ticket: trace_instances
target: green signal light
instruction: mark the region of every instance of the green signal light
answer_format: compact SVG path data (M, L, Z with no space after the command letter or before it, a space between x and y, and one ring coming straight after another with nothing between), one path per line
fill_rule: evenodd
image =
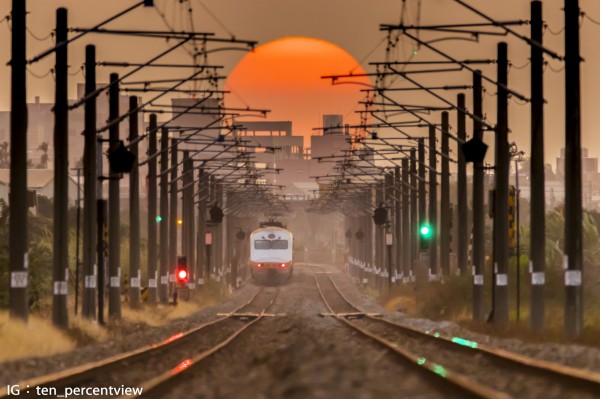
M159 214L155 219L157 223L161 222L162 220L162 218Z
M425 237L426 238L430 237L432 233L432 230L430 226L428 225L423 225L422 227L421 225L420 232L421 236Z

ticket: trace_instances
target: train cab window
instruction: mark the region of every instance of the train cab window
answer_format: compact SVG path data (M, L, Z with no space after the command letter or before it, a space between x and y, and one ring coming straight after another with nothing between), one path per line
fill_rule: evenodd
M254 247L255 249L260 250L271 250L269 249L277 250L281 250L288 249L288 241L286 240L255 240Z
M256 240L255 243L255 249L260 250L266 250L271 249L271 242L268 240Z
M288 249L288 241L286 240L276 240L272 241L272 249Z

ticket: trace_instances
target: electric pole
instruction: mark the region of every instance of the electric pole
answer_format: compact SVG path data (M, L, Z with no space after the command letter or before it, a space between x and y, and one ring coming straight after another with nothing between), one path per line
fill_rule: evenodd
M157 299L157 245L157 227L158 223L157 216L157 139L157 118L155 113L151 113L149 118L148 143L148 195L148 252L147 261L148 283L148 292L147 303L151 304L155 304Z
M472 236L473 270L473 319L479 321L483 321L485 317L484 302L485 241L484 189L484 166L483 161L473 163L473 189L472 198L473 220ZM483 127L482 123L483 115L482 96L483 96L481 71L477 70L473 75L473 137L483 140Z
M457 201L458 213L457 218L458 232L456 240L457 250L457 264L460 275L465 275L468 263L468 216L467 193L467 186L466 163L464 155L460 148L460 143L466 141L466 112L465 95L461 93L457 95L457 136L459 140L458 145L459 149L457 152L458 163L457 180Z
M120 174L111 170L109 174L109 189L108 212L109 221L108 226L108 235L109 249L108 253L109 273L109 318L117 320L121 318L120 282L121 278L120 257L121 234L120 233ZM118 75L113 72L110 76L109 99L109 123L111 123L109 130L109 143L111 151L115 151L119 144L119 94Z
M68 82L67 45L62 45L56 49L55 78L55 96L54 115L55 119L54 130L54 151L55 159L54 180L53 245L53 298L52 313L53 324L64 329L68 328L68 310L67 306L68 292L68 276L69 272L68 259L68 144ZM59 8L56 13L56 42L59 44L67 41L67 9Z
M450 231L450 202L449 179L449 117L448 112L442 112L442 118L441 161L441 182L440 205L440 224L439 229L440 245L440 262L442 273L447 276L450 275Z
M581 130L580 56L579 22L580 18L579 0L564 0L565 18L565 72L566 94L565 166L565 205L564 209L565 217L565 243L564 247L565 261L565 330L570 337L577 337L581 334L583 327L583 247L582 224L582 197Z
M141 277L140 264L140 222L139 199L139 185L138 140L138 117L137 106L138 98L132 95L129 99L129 134L130 150L136 158L129 176L129 192L130 224L129 228L130 232L129 243L129 303L131 307L136 308L140 306L140 281Z
M428 138L429 142L429 203L428 218L429 224L432 228L429 252L429 279L437 279L438 275L438 254L437 241L439 227L437 221L437 181L436 158L436 129L435 125L430 125L429 128Z
M495 255L494 264L495 277L494 292L495 302L493 317L494 324L505 325L509 322L508 291L508 264L509 258L508 235L508 185L510 161L508 138L508 92L506 88L508 83L508 71L507 46L506 42L499 42L498 50L497 70L498 74L497 97L497 117L495 150L496 154L495 171L495 177L494 232Z
M167 174L168 164L168 129L163 127L161 133L160 181L160 210L159 214L160 242L160 263L159 272L160 278L159 295L160 301L163 305L168 303L169 258L168 245L169 232L168 215L168 178Z
M85 49L86 58L85 63L85 95L87 99L84 106L84 154L83 158L84 178L84 203L83 226L83 266L84 284L82 314L84 318L92 319L96 318L96 294L97 284L96 241L97 183L98 185L96 150L97 143L96 124L96 96L90 96L96 89L96 69L95 45L87 45Z
M531 50L531 151L530 174L531 194L530 217L530 257L532 270L531 279L531 308L530 325L532 330L538 332L543 331L545 322L545 234L545 182L544 157L544 65L543 50L537 46L530 46ZM543 45L543 29L542 1L531 1L531 40Z

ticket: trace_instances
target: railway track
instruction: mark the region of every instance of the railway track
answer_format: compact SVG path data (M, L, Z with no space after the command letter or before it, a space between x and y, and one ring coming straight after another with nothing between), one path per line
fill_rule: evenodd
M566 398L597 398L600 392L600 374L527 357L514 353L486 346L458 337L445 337L433 331L422 331L398 324L359 310L345 297L330 275L316 273L315 277L318 289L331 315L370 339L384 346L432 376L439 377L438 382L446 383L472 397L498 398L521 397Z
M176 375L188 368L196 365L206 358L225 347L252 325L265 316L268 309L275 301L280 289L262 287L256 292L249 301L228 313L221 314L214 320L202 324L190 330L176 334L160 342L100 360L55 373L26 380L19 383L20 397L29 398L37 398L37 388L44 389L48 392L56 392L55 396L64 395L66 388L111 387L129 387L142 388L142 395L131 394L122 396L128 398L143 397ZM0 398L10 397L5 386L0 391ZM105 396L114 398L115 394ZM94 397L104 397L95 394Z
M326 272L326 268L320 265L308 263L298 263L296 267L300 270L305 270L309 272L316 273L324 273Z

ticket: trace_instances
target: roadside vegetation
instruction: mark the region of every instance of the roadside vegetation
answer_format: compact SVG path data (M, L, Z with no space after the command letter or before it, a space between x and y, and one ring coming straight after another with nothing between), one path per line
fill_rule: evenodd
M546 222L546 266L545 311L546 329L543 336L531 332L529 327L530 289L529 258L529 226L522 224L520 228L520 257L518 265L516 255L511 255L509 276L510 326L501 329L489 322L472 322L472 277L470 273L464 276L450 276L442 283L429 283L427 288L416 293L414 289L408 286L400 287L388 298L382 298L389 310L399 310L412 315L439 320L448 320L456 322L472 330L484 333L516 338L534 342L568 342L564 332L564 290L563 257L564 216L560 207L547 213ZM586 211L583 216L584 258L584 332L575 342L588 345L600 346L600 342L597 338L600 334L600 213L596 211ZM492 307L491 288L491 262L487 262L485 276L486 290L485 307L488 316ZM517 275L519 275L519 312L517 321ZM491 246L491 229L488 235L486 253Z
M52 202L41 196L38 201L37 214L29 213L28 223L30 244L29 251L29 288L28 292L30 313L28 325L10 319L8 310L9 274L9 208L5 201L0 200L0 339L10 350L0 352L0 362L35 356L47 356L71 350L78 346L105 341L114 338L140 326L154 327L164 325L175 319L188 316L208 306L216 304L227 294L217 282L210 282L190 301L179 301L177 306L168 305L142 306L138 309L131 309L124 300L122 308L122 321L114 322L105 317L108 322L106 326L101 326L95 321L87 320L74 314L75 291L76 239L76 208L69 208L69 266L70 270L69 287L69 328L66 332L52 326L52 255L53 235ZM127 225L121 225L121 266L125 275L129 267L129 229ZM146 242L142 239L141 248L142 281L147 281L145 273L147 260ZM81 308L81 295L78 303Z

